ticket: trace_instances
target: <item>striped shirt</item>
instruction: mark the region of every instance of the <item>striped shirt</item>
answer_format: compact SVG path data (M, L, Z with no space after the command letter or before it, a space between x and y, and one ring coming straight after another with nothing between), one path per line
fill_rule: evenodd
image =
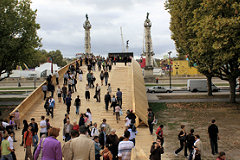
M121 159L123 160L131 160L131 151L133 147L134 149L134 145L132 141L122 141L119 143L118 150L118 156L123 158Z

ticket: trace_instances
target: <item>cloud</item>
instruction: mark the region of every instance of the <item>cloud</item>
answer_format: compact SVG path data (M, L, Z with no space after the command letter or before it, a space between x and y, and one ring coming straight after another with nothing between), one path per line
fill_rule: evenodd
M41 25L41 29L38 31L39 35L42 39L43 49L50 50L60 49L65 57L73 57L78 52L84 52L84 33L83 24L85 20L85 14L89 14L89 19L92 25L91 32L91 40L92 52L95 53L105 55L109 52L120 52L122 49L122 43L120 33L120 28L122 26L124 42L129 39L129 51L133 51L135 55L140 55L142 52L144 27L143 24L146 17L146 12L150 13L149 17L152 22L152 35L153 49L156 54L155 57L161 57L170 50L175 50L174 42L171 39L171 33L169 30L169 26L170 16L164 7L164 0L158 1L154 0L109 0L38 0L33 0L32 8L38 10L37 22Z

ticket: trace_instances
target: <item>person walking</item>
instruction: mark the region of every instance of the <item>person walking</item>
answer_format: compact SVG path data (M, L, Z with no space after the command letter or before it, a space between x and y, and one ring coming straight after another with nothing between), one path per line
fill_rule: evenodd
M133 142L134 144L135 147L136 141L135 142L136 135L138 133L135 126L133 125L135 124L130 124L129 128L128 126L128 132L129 130L130 134L129 140Z
M70 114L71 100L73 99L69 96L71 95L67 95L66 102L67 110L67 114Z
M90 121L90 126L92 126L92 114L90 108L87 108L86 113L86 114L88 117L89 123Z
M81 104L81 99L80 101L79 94L75 100L76 112L76 114L79 114L79 108Z
M152 147L151 145L150 156L150 160L161 160L161 154L165 153L164 152L164 149L161 144L161 140L157 137L156 142L153 142Z
M79 81L81 82L83 78L83 72L80 68L79 70Z
M58 102L61 102L62 90L59 85L57 89Z
M155 121L155 117L154 113L153 113L151 108L149 108L148 111L148 122L150 134L153 134L153 122Z
M20 146L23 146L24 142L24 134L27 130L28 129L28 125L27 120L23 120L23 124L22 135L22 144L21 142Z
M104 75L103 71L101 71L100 75L101 85L103 85Z
M61 144L56 138L59 136L60 128L54 128L54 127L49 130L49 136L47 138L43 138L41 139L37 149L35 152L34 156L34 160L40 159L39 158L40 154L42 155L41 159L46 160L62 160L62 155Z
M107 91L108 91L110 95L112 94L112 90L111 85L109 82L108 85Z
M102 150L103 148L104 150L104 148L106 144L106 137L107 139L106 128L105 127L101 127L101 128L99 136L99 142Z
M185 125L181 125L181 130L178 135L178 138L180 142L180 148L179 148L174 152L176 156L177 156L179 152L183 149L184 149L184 156L187 157L188 155L187 154L186 139Z
M62 91L62 95L63 101L65 104L66 100L67 92L67 88L65 84L63 84Z
M51 97L54 97L55 88L53 84L50 84Z
M118 103L122 109L122 91L121 93L120 88L118 88L117 91L116 95Z
M31 127L32 135L32 139L34 148L36 148L38 143L38 125L35 121L35 118L31 118L31 123L29 124Z
M64 85L66 85L68 80L69 74L68 76L68 72L67 72L63 75L64 79Z
M48 112L47 114L49 115L50 112L52 119L54 115L54 114L55 100L52 98L54 97L50 97L49 101Z
M65 143L64 144L62 148L62 154L64 159L66 160L70 160L70 155L71 157L70 152L70 146L72 139L77 138L79 135L79 129L78 131L74 130L72 130L71 133L71 140Z
M163 127L165 126L161 125L160 125L157 130L156 132L157 138L161 140L161 145L162 147L164 142L163 131Z
M85 126L81 126L80 129L80 136L76 138L72 139L70 146L70 159L73 160L81 159L84 160L95 160L95 142L87 137L86 135L87 133L87 128Z
M109 72L108 74L107 69L104 73L105 85L106 87L108 84Z
M69 119L67 119L67 123L64 124L63 133L64 138L63 138L65 141L66 142L70 140L71 139L71 135L70 134L73 129L73 125L71 124Z
M210 140L210 141L212 152L213 155L218 154L218 140L219 138L218 133L219 133L217 125L214 123L216 122L213 118L212 123L208 128L208 132Z
M116 103L115 112L117 123L118 123L120 119L120 113L121 109L119 105L117 104Z
M99 132L97 127L97 123L94 123L92 128L91 131L91 137L99 136Z
M90 70L89 73L87 75L88 86L91 88L91 84L92 76Z
M117 134L116 136L116 131L115 129L111 129L111 131L109 135L107 136L106 145L107 146L109 146L109 150L110 150L113 156L113 160L117 160L118 159L117 156L118 152L118 148L119 140Z
M45 116L41 116L40 127L40 139L42 136L43 135L47 136L48 132L47 134L47 126L45 118Z
M26 150L25 156L25 160L28 160L28 158L31 160L33 160L33 157L31 149L32 144L33 140L32 142L33 139L32 134L32 130L31 132L32 128L30 124L28 127L28 129L24 134L24 147Z
M129 141L130 133L129 131L125 131L124 133L124 137L123 141L120 142L118 146L118 156L120 160L130 160L131 158L131 151L133 147L134 149L134 143L131 141Z
M197 160L201 160L202 150L202 143L200 139L200 136L199 135L195 135L195 137L194 150L195 150L194 153L193 157L195 157L192 159Z
M13 143L14 142L13 137L14 137L14 133L15 132L11 131L10 130L9 135L7 139L9 141L10 145L11 152L12 158L13 160L17 160L16 159L15 151Z
M85 91L85 98L88 102L90 99L90 95L89 88L88 84L86 84Z
M69 77L67 82L68 86L68 91L71 92L72 92L72 82L71 77Z
M100 150L101 150L99 142L99 137L98 136L94 136L93 140L95 143L95 160L100 160L101 155L100 154Z
M8 140L8 133L5 133L3 136L4 139L2 140L1 145L1 160L13 160L12 153L11 155L12 149L10 147L10 142Z
M115 114L115 109L117 102L117 98L116 100L115 95L113 95L113 97L111 99L111 106L109 107L113 107L113 114Z
M100 102L100 91L101 89L99 85L98 84L97 82L95 90L95 94L96 102Z
M189 134L187 135L186 140L186 145L189 151L189 159L187 160L192 160L193 155L194 141L195 143L194 129L191 129Z
M44 94L44 101L46 99L46 95L48 90L47 83L44 83L42 87L42 90Z
M111 102L111 97L108 91L104 98L105 104L105 110L108 111L109 102L110 104Z
M110 134L111 128L109 124L107 124L107 120L105 119L103 119L101 125L100 123L100 128L104 128L102 127L106 128L106 133L107 135Z
M56 79L56 85L59 85L59 75L57 69L54 74Z

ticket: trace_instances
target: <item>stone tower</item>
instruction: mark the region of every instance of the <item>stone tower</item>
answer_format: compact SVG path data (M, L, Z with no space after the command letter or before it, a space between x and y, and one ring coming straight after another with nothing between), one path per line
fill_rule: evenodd
M91 55L91 46L90 39L91 41L90 33L91 25L89 19L88 21L88 16L86 13L86 20L84 24L83 23L83 27L85 30L85 54L87 55Z
M144 23L144 28L145 34L144 32L145 36L144 38L145 40L145 53L144 51L143 55L146 56L146 68L153 68L153 61L152 56L154 55L152 47L151 29L152 24L149 18L147 17L149 17L149 13L147 13L146 19Z

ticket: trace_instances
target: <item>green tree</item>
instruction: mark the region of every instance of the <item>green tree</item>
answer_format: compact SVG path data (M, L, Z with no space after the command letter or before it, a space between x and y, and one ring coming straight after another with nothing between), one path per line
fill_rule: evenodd
M197 38L192 41L194 46L194 52L199 59L198 55L199 56L204 57L210 57L214 60L211 61L214 73L214 76L216 76L223 80L229 81L230 89L230 102L236 102L235 90L236 86L236 80L240 74L240 66L239 62L240 56L240 2L233 0L223 0L219 1L211 0L203 0L200 7L194 11L194 15L193 28ZM210 63L207 60L206 63Z
M172 38L175 42L177 52L179 53L178 55L179 59L183 59L184 56L187 55L189 59L190 64L192 67L195 63L197 66L198 71L207 77L208 83L208 95L212 97L212 77L214 76L212 62L213 60L211 56L207 56L203 54L201 56L194 54L194 51L195 47L192 41L196 39L196 35L193 28L194 24L194 10L200 7L202 0L196 0L192 1L188 0L168 0L165 4L166 8L169 12L171 16L170 27L171 32L172 30Z
M47 57L51 57L53 59L53 63L55 63L59 66L62 67L66 65L67 64L66 61L64 61L62 54L60 50L55 50L57 51L50 51L47 55Z
M33 11L30 6L32 1L28 0L1 0L0 3L0 76L4 73L10 74L11 70L15 68L17 64L18 65L24 63L28 63L31 59L34 53L36 48L40 47L40 39L37 34L37 31L40 27L40 25L36 23L36 10Z

